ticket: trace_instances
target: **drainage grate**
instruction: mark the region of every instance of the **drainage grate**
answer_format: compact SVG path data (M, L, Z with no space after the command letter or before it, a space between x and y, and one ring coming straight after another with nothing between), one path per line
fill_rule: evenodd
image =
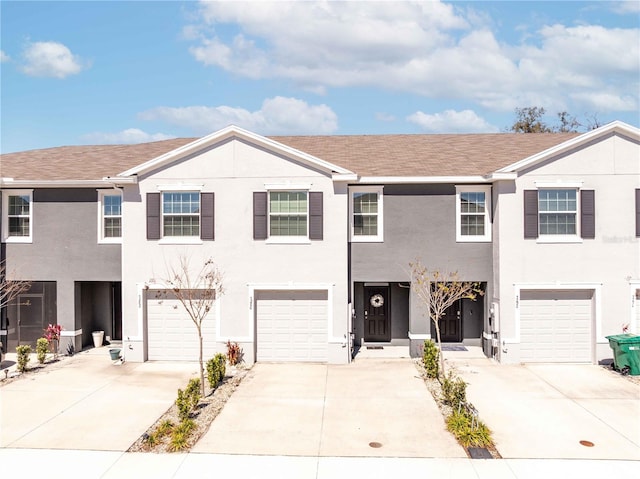
M469 447L467 449L471 458L474 459L493 459L493 457L490 452L486 448L482 447Z
M366 346L366 349L371 350L380 350L384 349L383 346Z
M382 446L382 444L378 442L370 442L369 445L370 447L375 448L381 448Z
M583 440L579 441L580 444L586 447L594 447L595 444L593 442L586 440Z

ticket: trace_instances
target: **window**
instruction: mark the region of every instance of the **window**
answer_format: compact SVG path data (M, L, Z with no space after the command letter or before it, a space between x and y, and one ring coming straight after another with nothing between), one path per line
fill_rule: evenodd
M269 194L269 236L301 236L306 237L308 234L308 204L306 191L271 191Z
M539 235L577 235L577 190L573 189L556 189L544 190L538 190Z
M99 192L99 242L121 242L122 232L122 198L120 194L111 190Z
M323 191L309 191L307 186L300 185L297 189L280 189L271 185L265 185L268 191L253 192L253 239L258 240L266 240L270 243L308 243L312 240L323 240Z
M596 235L595 208L595 190L583 189L575 183L561 187L535 183L540 188L536 190L524 190L524 238L536 238L540 242L580 242L584 239L594 239Z
M4 214L2 219L3 223L3 240L7 242L32 242L32 190L8 190L3 192L3 205L7 205L3 208Z
M382 187L350 187L351 233L351 240L354 242L379 242L383 241L383 202Z
M200 194L197 192L164 192L162 195L162 210L163 232L163 237L177 237L200 236Z
M491 224L490 219L491 197L491 186L456 186L456 240L459 242L484 242L491 241Z

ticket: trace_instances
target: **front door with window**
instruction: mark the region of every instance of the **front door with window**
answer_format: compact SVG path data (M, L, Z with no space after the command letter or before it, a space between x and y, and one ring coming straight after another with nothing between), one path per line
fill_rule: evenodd
M386 342L391 340L390 332L389 303L389 290L388 286L365 286L364 291L364 340L372 342Z
M459 300L450 307L446 309L444 315L438 320L442 342L462 342L462 300ZM432 336L435 340L436 335L432 324Z

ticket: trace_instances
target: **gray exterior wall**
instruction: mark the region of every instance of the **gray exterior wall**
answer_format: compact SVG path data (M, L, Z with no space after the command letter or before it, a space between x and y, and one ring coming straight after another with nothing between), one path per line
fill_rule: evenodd
M98 244L98 195L96 189L67 189L34 189L33 194L33 243L4 243L8 271L14 270L20 279L39 281L55 281L57 286L57 319L66 333L60 346L61 353L65 351L67 342L72 340L77 351L82 348L81 316L76 314L76 281L98 281L117 282L121 281L121 244Z
M384 241L380 243L351 243L351 284L358 282L400 282L407 285L410 281L410 263L418 259L426 267L443 271L458 271L460 278L464 280L485 282L490 290L492 283L492 243L456 243L456 223L455 184L416 185L385 185L383 192ZM411 291L409 297L409 333L420 338L411 341L412 354L416 355L425 335L430 334L430 325L423 306ZM354 301L353 305L356 310L356 319L361 315L362 302ZM487 315L485 310L485 323Z

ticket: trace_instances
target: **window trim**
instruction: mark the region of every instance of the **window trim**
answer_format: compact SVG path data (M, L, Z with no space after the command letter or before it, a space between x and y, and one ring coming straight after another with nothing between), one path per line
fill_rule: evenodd
M103 244L115 244L122 243L123 224L122 203L123 196L121 191L110 189L106 190L98 190L98 243ZM118 237L106 237L104 234L105 218L103 206L105 196L119 196L121 201L120 221L121 235ZM110 215L107 217L116 217L118 216Z
M455 197L456 205L456 242L492 242L492 223L491 219L492 205L492 189L491 185L455 185L456 193ZM485 233L482 235L462 235L462 222L461 193L484 193L485 197L485 204L484 221Z
M384 242L384 214L383 185L379 186L353 186L349 187L349 231L350 241L354 243L361 242ZM378 230L377 235L355 235L354 208L354 193L376 193L378 196L378 210L377 214L378 222Z
M267 237L264 241L268 244L311 244L309 233L310 221L310 200L309 195L310 189L309 185L265 185L267 196L267 209L266 213L267 219ZM272 213L270 208L271 204L271 192L286 192L290 193L303 192L306 194L307 207L306 216L306 235L271 235L271 221Z
M6 243L33 243L33 189L9 189L2 191L2 241ZM29 236L9 236L9 196L29 196Z

